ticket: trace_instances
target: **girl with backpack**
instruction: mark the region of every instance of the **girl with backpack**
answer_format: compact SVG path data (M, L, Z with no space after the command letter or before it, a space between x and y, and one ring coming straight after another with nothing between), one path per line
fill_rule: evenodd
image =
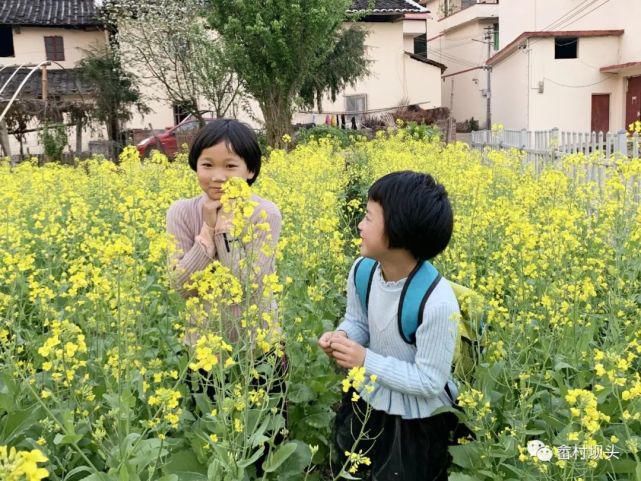
M350 269L347 284L347 306L344 319L335 331L326 332L318 339L319 346L342 368L364 367L366 378L376 380L373 389L362 389L357 395L352 391L345 393L335 421L334 440L340 457L351 451L366 408L372 408L365 428L368 440L358 444L355 451L367 455L371 461L370 479L377 481L399 480L408 481L446 481L451 458L448 452L452 431L456 425L456 416L451 412L434 413L440 407L453 406L458 392L451 373L457 334L457 318L460 314L457 299L450 285L428 262L447 247L453 231L453 213L445 188L427 174L405 171L388 174L376 181L369 190L366 215L358 226L361 239L361 256Z

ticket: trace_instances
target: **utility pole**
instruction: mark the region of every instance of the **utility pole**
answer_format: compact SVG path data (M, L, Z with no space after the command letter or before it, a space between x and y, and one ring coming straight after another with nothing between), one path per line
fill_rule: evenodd
M486 63L485 67L486 73L486 114L487 124L486 128L488 131L492 129L491 112L491 66ZM486 33L484 38L486 42L487 46L487 59L491 58L491 50L493 42L494 29L492 25L485 28Z

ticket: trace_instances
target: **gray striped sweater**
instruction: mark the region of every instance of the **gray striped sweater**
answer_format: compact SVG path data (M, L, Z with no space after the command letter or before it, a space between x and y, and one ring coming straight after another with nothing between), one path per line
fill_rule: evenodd
M452 401L445 390L446 382L455 399L459 391L450 375L457 333L456 316L459 312L459 305L449 283L442 277L426 302L422 322L416 333L416 345L405 343L398 330L397 313L399 300L406 278L391 283L384 280L379 265L373 277L368 307L369 317L364 314L354 286L354 264L349 273L347 285L347 306L344 319L336 329L345 331L350 338L367 348L364 366L368 376L374 374L377 378L373 392L360 391L362 396L374 409L409 419L429 417L438 407L451 405Z

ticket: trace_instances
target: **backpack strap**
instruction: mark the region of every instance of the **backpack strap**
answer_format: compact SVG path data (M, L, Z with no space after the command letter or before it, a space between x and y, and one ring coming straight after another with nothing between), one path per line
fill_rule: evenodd
M356 264L354 270L354 281L356 292L361 304L364 313L367 315L368 311L368 306L371 284L378 262L373 259L365 257L361 257Z
M409 275L400 295L397 319L399 332L404 341L409 344L415 344L416 340L416 331L421 324L423 319L424 308L428 298L442 277L435 267L428 261L419 261L414 269Z

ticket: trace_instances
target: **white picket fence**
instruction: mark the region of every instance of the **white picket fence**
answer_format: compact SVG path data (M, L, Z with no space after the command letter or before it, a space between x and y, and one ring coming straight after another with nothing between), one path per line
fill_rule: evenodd
M611 175L619 175L616 159L638 158L641 151L641 137L636 133L630 136L624 131L613 133L586 133L562 132L557 129L546 131L537 131L533 132L525 130L480 131L472 132L471 144L474 149L517 149L525 153L523 163L534 167L534 172L538 175L548 166L561 167L561 160L569 154L583 154L592 158L582 166L573 165L568 169L563 169L575 180L582 182L593 182L602 191L605 186L605 180ZM638 206L641 202L641 177L634 176L625 180L626 188Z
M587 156L600 151L606 163L614 156L638 158L641 150L641 137L636 133L630 136L624 130L614 133L593 132L587 133L561 131L557 128L544 131L512 130L505 130L493 131L487 130L475 131L471 133L471 144L473 148L518 149L524 151L527 155L528 160L548 162L553 162L569 154L582 153Z

